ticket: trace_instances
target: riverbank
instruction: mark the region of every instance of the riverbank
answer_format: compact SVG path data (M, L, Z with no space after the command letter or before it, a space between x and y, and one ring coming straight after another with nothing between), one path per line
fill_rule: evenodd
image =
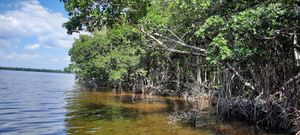
M233 120L237 120L246 122L255 126L259 129L264 130L271 132L277 132L281 133L294 135L300 131L300 120L299 122L300 115L300 111L295 108L286 108L282 107L283 103L277 100L257 98L253 100L251 100L239 97L235 97L228 100L224 99L219 99L216 108L216 112L218 116L222 119L227 121Z
M176 114L174 119L179 119L188 123L193 127L201 127L201 120L199 120L200 116L203 111L210 110L211 113L209 114L224 122L237 121L254 126L256 130L264 131L272 133L277 133L293 135L300 131L300 111L295 108L288 108L282 107L287 103L283 101L288 98L282 96L275 98L279 95L274 95L270 97L265 97L261 95L257 95L253 99L240 96L233 97L233 96L224 95L226 92L219 90L203 92L193 90L195 91L192 93L181 93L179 97L180 99L184 100L190 104L191 109L183 113ZM150 95L165 95L164 93L152 91ZM113 91L122 95L122 91L115 90ZM145 94L145 93L141 95L148 95L150 93ZM136 91L128 91L133 93ZM145 89L144 91L150 92ZM121 89L125 91L127 90Z

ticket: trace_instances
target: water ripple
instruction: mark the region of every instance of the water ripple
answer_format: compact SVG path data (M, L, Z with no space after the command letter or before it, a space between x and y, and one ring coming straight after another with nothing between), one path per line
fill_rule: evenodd
M0 71L0 135L4 134L13 135L17 135L21 134L28 135L42 134L47 135L54 135L65 134L65 118L66 110L64 109L66 104L64 99L66 91L71 90L74 86L74 75L70 74L56 74L28 72L5 71L1 70Z

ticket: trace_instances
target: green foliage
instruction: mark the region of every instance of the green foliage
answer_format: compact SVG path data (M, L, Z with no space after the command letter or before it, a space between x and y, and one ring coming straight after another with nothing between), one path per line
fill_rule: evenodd
M140 75L149 77L153 80L157 80L157 76L162 70L174 83L174 78L184 78L184 82L191 81L185 78L193 78L192 81L196 80L192 77L203 64L205 68L210 67L212 74L220 71L212 71L219 68L219 63L241 63L243 62L248 64L260 57L265 59L269 58L274 50L267 41L274 38L281 34L281 39L276 39L277 45L286 47L292 45L286 45L291 40L287 33L291 33L290 28L295 28L299 27L299 11L294 8L298 0L259 1L255 0L241 1L231 1L223 0L219 1L207 0L127 0L106 1L86 0L64 0L66 9L70 16L70 20L63 25L68 29L69 33L80 31L84 29L93 33L91 36L81 35L80 39L76 40L73 47L70 51L71 59L74 63L75 71L82 79L95 78L101 81L107 81L115 83L127 81ZM194 64L199 57L201 57L201 63ZM147 34L152 34L157 40L152 38ZM174 42L174 40L184 43L184 45ZM200 51L194 48L200 48L206 51ZM191 67L185 63L193 63ZM176 76L178 71L180 73L179 77ZM200 53L203 56L195 56ZM161 43L156 43L158 39ZM178 50L172 52L169 50ZM179 63L177 67L175 63ZM155 74L153 78L151 74ZM283 34L279 32L286 32Z
M229 57L231 57L233 52L232 51L228 46L227 43L228 43L227 38L226 40L222 34L220 34L214 38L213 39L209 46L209 50L207 60L208 60L213 64L217 64L218 61L224 60L228 58Z
M276 35L278 30L285 28L289 24L288 20L292 21L288 14L293 14L290 5L287 5L284 1L270 2L272 1L260 2L256 3L251 1L242 1L240 2L236 2L228 3L224 2L218 3L219 2L213 3L214 7L209 7L210 13L208 11L207 15L202 15L206 18L200 24L195 34L208 44L209 44L208 50L209 56L207 59L213 63L216 63L217 61L245 59L249 58L257 53L262 53L256 50L266 49L262 46L254 45L255 42L266 37L271 37ZM215 11L215 7L220 7L219 11Z
M278 29L281 26L280 17L287 13L286 9L282 7L285 6L281 3L271 3L269 4L260 6L256 8L251 8L232 16L228 22L230 26L233 30L239 34L251 34L255 36L272 36L275 32L274 30Z
M80 31L84 29L88 31L95 31L100 30L105 27L113 27L114 25L125 24L123 23L130 24L136 24L138 19L146 15L146 9L149 4L148 0L114 0L110 1L94 0L62 0L65 4L65 9L68 11L70 18L64 25L64 26L68 31L69 34Z
M152 6L147 9L147 15L143 18L140 21L141 24L147 28L152 28L156 27L159 28L163 28L169 21L169 13L164 11L166 9L160 6ZM156 1L152 2L158 4L163 4Z
M196 35L202 38L204 38L206 36L213 36L213 32L216 31L220 31L220 29L224 27L225 23L222 17L218 16L212 16L208 18L207 18L202 26L201 25L199 29L196 33Z
M114 83L119 82L123 80L125 76L129 74L129 71L133 71L139 68L139 64L142 56L144 52L143 45L140 34L132 27L127 25L121 25L107 31L94 32L91 36L84 35L80 36L80 39L76 40L74 44L69 53L71 57L71 61L75 63L79 70L76 72L82 79L95 78L99 81L110 81Z

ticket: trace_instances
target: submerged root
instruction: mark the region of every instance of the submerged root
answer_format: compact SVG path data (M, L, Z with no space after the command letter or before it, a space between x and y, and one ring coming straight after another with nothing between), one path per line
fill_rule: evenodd
M209 118L211 117L206 117L211 114L210 113L209 111L202 111L195 109L191 110L188 110L171 113L168 117L168 124L175 124L179 122L182 122L190 125L195 128L202 128L206 126L211 124L211 123L215 122L214 119Z
M237 120L242 120L254 124L260 129L284 132L290 132L290 134L295 134L295 133L299 134L300 126L300 112L297 108L292 108L284 107L284 103L278 102L277 100L263 99L256 99L252 100L241 97L233 97L235 98L227 99L223 98L219 98L216 104L216 112L221 119L228 120L236 119Z

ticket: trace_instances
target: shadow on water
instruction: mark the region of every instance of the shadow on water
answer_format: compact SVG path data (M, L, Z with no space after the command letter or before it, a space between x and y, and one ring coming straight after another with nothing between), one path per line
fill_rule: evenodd
M149 96L125 93L121 95L112 93L108 90L104 91L78 90L78 91L70 93L67 100L67 112L65 121L66 125L66 132L69 134L86 134L121 135L125 134L136 135L145 134L166 135L170 134L175 135L252 135L263 135L264 133L257 132L252 128L246 125L239 123L221 123L216 121L209 113L209 111L202 111L200 112L193 109L192 105L180 99L172 97ZM196 123L197 127L192 125Z

